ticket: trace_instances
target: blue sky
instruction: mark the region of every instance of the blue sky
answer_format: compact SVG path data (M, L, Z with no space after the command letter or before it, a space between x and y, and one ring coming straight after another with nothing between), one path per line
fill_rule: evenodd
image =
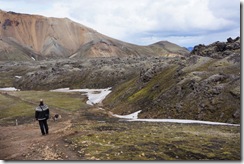
M169 41L185 47L194 46L200 44L210 44L216 41L225 41L229 37L236 38L234 37L240 36L240 0L125 0L121 1L115 0L35 0L0 0L0 9L7 11L11 11L23 13L43 15L50 17L57 17L62 18L66 17L91 28L101 33L120 40L140 45L148 45L163 40Z

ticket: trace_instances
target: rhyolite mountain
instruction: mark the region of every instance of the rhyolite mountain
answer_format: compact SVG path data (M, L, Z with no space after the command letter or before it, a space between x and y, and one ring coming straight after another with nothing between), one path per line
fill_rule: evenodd
M21 61L36 59L34 60L47 59L74 58L91 57L115 57L140 56L171 55L169 54L178 55L190 54L188 50L172 43L165 41L155 45L147 46L139 46L114 39L99 33L92 29L78 23L74 22L67 18L59 18L45 17L37 15L22 14L13 12L0 11L0 60L23 60Z

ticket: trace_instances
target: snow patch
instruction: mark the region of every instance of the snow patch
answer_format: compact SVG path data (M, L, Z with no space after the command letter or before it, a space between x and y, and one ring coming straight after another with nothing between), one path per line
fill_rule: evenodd
M86 95L88 98L88 99L86 103L90 105L92 105L100 103L104 100L109 93L111 93L111 86L110 88L100 89L74 89L70 90L69 88L63 88L52 90L50 91L57 92L80 92L84 94L82 95Z
M141 110L134 113L127 115L120 115L114 114L112 115L118 118L131 119L138 119L138 115L141 111Z
M193 124L200 124L217 125L234 126L241 126L238 124L232 124L226 123L214 122L206 121L192 120L176 119L138 119L138 115L141 111L141 110L134 113L127 115L121 115L113 114L114 117L120 118L127 119L126 121L133 121L150 122L163 122L176 123Z
M68 88L58 88L60 89L50 90L52 92L73 92Z
M6 88L0 88L0 91L20 91L20 89L17 89L13 87L8 87Z
M111 91L110 89L112 88L106 88L108 89L93 90L86 90L88 91L84 94L87 95L88 99L87 104L92 105L97 104L102 102Z
M14 77L20 79L22 76L16 76Z

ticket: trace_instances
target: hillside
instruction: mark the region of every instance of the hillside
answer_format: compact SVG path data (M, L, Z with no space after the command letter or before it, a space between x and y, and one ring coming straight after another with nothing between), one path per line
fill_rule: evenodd
M104 104L115 113L122 114L129 114L141 110L143 111L139 114L139 118L176 118L225 122L234 123L240 123L240 60L240 38L230 39L226 42L221 43L222 46L227 48L221 51L217 48L216 43L205 46L201 45L195 47L190 56L186 58L176 58L165 61L149 67L145 67L140 71L140 75L134 77L122 84L114 88L113 92L108 97L105 101ZM210 50L212 51L206 55L201 55Z
M152 56L167 55L169 51L171 53L184 55L190 52L177 45L172 47L173 44L169 46L162 46L157 45L157 49L159 48L160 52L153 47L151 46L140 46L131 44L111 38L101 34L90 28L75 22L74 22L67 18L51 18L35 15L23 14L11 12L0 11L0 26L1 24L0 33L0 47L6 47L4 49L0 48L0 60L18 60L25 61L31 58L36 60L47 59L73 58L106 57L144 56Z

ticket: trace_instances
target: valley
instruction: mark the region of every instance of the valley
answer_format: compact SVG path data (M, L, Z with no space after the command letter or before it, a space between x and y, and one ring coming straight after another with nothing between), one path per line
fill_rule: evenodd
M0 136L0 159L7 160L144 160L241 160L241 138L240 134L241 114L241 54L240 37L232 38L227 38L225 42L217 41L208 45L201 44L194 46L190 52L185 48L167 41L160 41L151 45L141 46L124 42L99 33L92 29L66 18L51 18L35 15L7 12L0 10L0 88L15 87L14 91L0 89L0 128L2 132ZM34 119L34 110L41 98L50 106L51 115L60 114L63 118L55 122L49 118L50 134L46 136L41 136L38 124ZM109 93L103 101L94 103L90 98L101 91L97 90L92 93L85 92L90 89L100 89L105 88L104 92ZM128 121L122 117L136 113L137 120ZM152 120L171 120L171 122L152 122ZM56 92L62 87L65 92Z

